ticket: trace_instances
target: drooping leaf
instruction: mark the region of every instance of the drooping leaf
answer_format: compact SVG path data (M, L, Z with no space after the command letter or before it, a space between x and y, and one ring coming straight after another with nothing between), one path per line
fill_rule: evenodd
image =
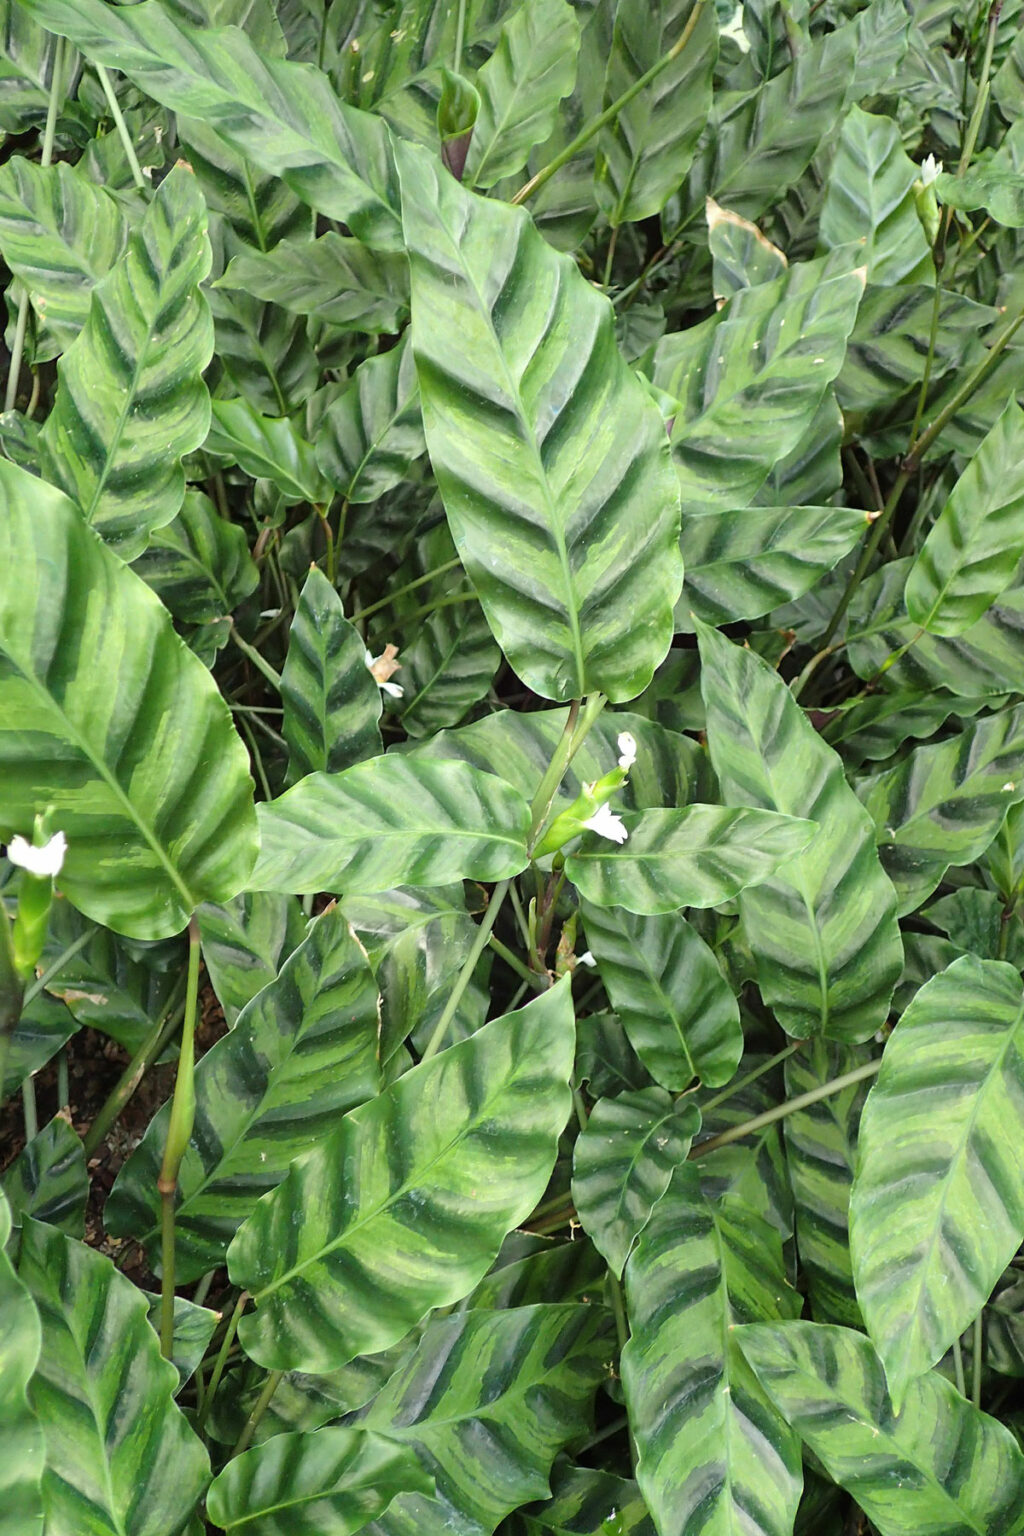
M79 1026L67 1006L41 993L25 1005L9 1041L0 1093L0 1098L6 1100L31 1076L40 1070L75 1033Z
M409 294L408 262L404 252L375 251L361 242L331 230L314 240L283 239L270 250L245 251L233 257L217 286L247 293L300 314L313 314L329 324L369 334L390 334L399 330L408 310Z
M854 103L845 118L830 173L819 225L819 246L828 250L854 241L862 245L870 282L883 285L914 282L934 283L935 275L930 246L915 205L914 184L920 173L904 150L897 124L889 117L867 113Z
M674 1169L685 1160L700 1123L700 1111L692 1100L678 1105L661 1088L649 1088L597 1100L585 1129L575 1144L572 1187L573 1201L584 1228L619 1279L638 1235L643 1231L657 1203L667 1189Z
M107 548L63 495L8 463L0 462L0 706L2 710L0 822L5 831L30 831L34 814L51 804L69 842L60 887L78 908L107 927L140 938L160 938L179 931L201 901L230 899L244 883L255 855L255 816L246 754L212 678L173 632L169 616L153 593Z
M600 688L613 702L629 699L644 687L669 646L672 606L682 581L678 549L678 499L658 412L615 348L611 306L583 279L574 262L549 248L525 213L469 193L438 171L427 155L402 145L403 217L412 260L413 336L429 453L455 542L498 642L522 681L544 697L566 700Z
M322 1142L348 1110L372 1097L380 1085L378 992L370 967L343 914L336 908L319 919L273 980L243 1009L233 1029L204 1055L195 1069L195 1126L179 1172L176 1202L176 1278L183 1284L221 1263L233 1235L260 1195L277 1186L295 1159ZM172 1107L168 1101L153 1117L142 1141L124 1164L104 1209L104 1224L112 1235L134 1235L155 1256L159 1253L161 1206L157 1185Z
M873 825L845 780L840 759L821 739L781 679L761 659L701 624L698 629L710 752L726 801L811 817L819 826L814 839L781 870L739 897L744 933L754 953L762 995L784 1028L798 1039L819 1034L850 1043L868 1038L883 1024L902 964L895 893L877 858Z
M733 1076L744 1046L737 1003L712 951L689 923L676 911L658 916L641 916L584 901L581 905L588 947L593 953L610 1000L623 1023L632 1046L658 1083L677 1092L697 1079L718 1087Z
M39 1360L41 1344L40 1320L30 1293L15 1272L4 1249L11 1232L11 1215L5 1195L0 1191L0 1305L3 1315L3 1327L0 1331L0 1430L4 1451L0 1464L0 1533L4 1536L43 1536L44 1509L41 1488L46 1452L43 1430L29 1403L27 1387Z
M836 1482L849 1491L883 1536L958 1536L962 1533L1018 1532L1024 1491L1024 1457L1008 1430L965 1400L950 1383L933 1371L912 1384L900 1413L894 1412L879 1359L865 1336L849 1329L791 1321L781 1326L755 1325L738 1329L735 1338L768 1394Z
M506 1015L403 1076L376 1099L347 1115L337 1130L292 1168L279 1188L257 1206L232 1243L228 1261L232 1280L252 1293L256 1309L240 1324L240 1337L248 1355L273 1368L325 1370L398 1341L431 1307L453 1303L472 1289L493 1260L503 1237L532 1211L546 1186L570 1100L568 1082L574 1043L571 997L565 980L520 1011Z
M355 504L375 501L402 481L412 463L426 450L416 375L411 349L404 344L365 360L356 370L347 387L329 409L316 448L317 463L324 476L347 501Z
M259 572L250 554L245 528L225 520L204 493L189 490L175 519L153 532L147 547L133 563L133 570L154 590L175 619L185 624L210 625L231 614L259 583Z
M66 1119L58 1115L40 1130L25 1146L3 1175L3 1190L14 1226L20 1226L24 1215L60 1228L72 1236L83 1237L85 1229L85 1211L89 1190L89 1178L81 1139Z
M150 531L171 521L181 507L186 485L180 460L204 441L210 422L209 394L201 376L213 352L213 325L207 303L198 286L211 269L205 206L192 174L177 166L165 180L117 263L94 287L88 320L59 363L57 396L41 436L49 474L79 505L86 519L128 561L143 551Z
M883 1361L895 1403L901 1403L910 1381L928 1370L972 1321L1024 1237L1024 1172L1015 1151L1024 1069L1024 995L1019 974L1009 964L968 956L960 958L920 989L887 1042L880 1076L868 1097L860 1125L860 1151L851 1200L851 1240L854 1274L865 1323Z
M421 737L459 723L469 710L487 695L502 659L478 603L471 601L465 604L437 608L428 616L418 634L402 652L403 701L401 711L402 724L410 736Z
M297 502L324 503L330 499L330 489L317 469L313 446L302 437L288 417L263 417L244 399L215 401L212 408L213 418L204 446L207 451L238 465L251 477L269 479L281 493L286 506Z
M357 764L339 774L312 773L278 799L260 808L261 852L250 882L253 889L284 890L300 893L337 889L348 895L373 894L400 885L442 885L461 878L492 881L510 877L525 868L530 815L526 799L502 780L461 763L438 763L391 754Z
M782 276L788 265L787 257L753 223L719 204L709 196L705 205L709 250L712 257L712 287L716 300L724 301L741 288L757 286Z
M221 1315L212 1309L194 1303L180 1296L174 1296L172 1346L169 1358L177 1370L179 1390L194 1374L205 1355L216 1330L221 1321ZM148 1317L151 1326L159 1338L162 1319L162 1297L157 1293L144 1291L148 1306Z
M42 1327L42 1353L30 1386L30 1399L42 1425L46 1442L46 1468L42 1483L47 1536L81 1536L85 1530L100 1536L178 1536L209 1478L207 1453L173 1400L178 1371L160 1356L158 1338L148 1322L145 1297L104 1256L53 1228L26 1218L23 1227L19 1272L38 1309Z
M259 991L276 977L283 962L305 937L306 923L299 904L294 898L276 893L246 892L224 904L204 903L197 912L204 964L229 1026L233 1025L242 1009Z

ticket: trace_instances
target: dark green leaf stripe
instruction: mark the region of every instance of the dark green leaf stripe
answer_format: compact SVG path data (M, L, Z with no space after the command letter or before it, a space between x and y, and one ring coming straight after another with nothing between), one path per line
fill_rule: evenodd
M147 939L179 932L200 901L232 898L245 881L255 855L255 820L247 757L209 672L174 633L169 616L153 593L111 553L65 497L7 462L0 467L0 829L30 833L33 815L51 803L69 846L60 886L80 910L116 931Z
M175 1536L183 1529L209 1476L207 1454L173 1400L178 1378L175 1368L160 1357L158 1338L148 1322L145 1296L107 1258L49 1226L25 1220L19 1270L40 1312L43 1351L29 1393L46 1435L46 1467L43 1484L47 1536Z
M233 1280L253 1293L257 1309L241 1322L241 1337L248 1355L269 1367L323 1371L396 1342L432 1307L449 1304L467 1294L486 1272L506 1234L531 1212L546 1187L570 1101L568 1079L573 1057L574 1027L567 980L526 1007L499 1019L401 1078L380 1096L345 1117L339 1129L293 1166L280 1187L259 1203L232 1243L228 1263Z
M780 677L752 652L735 645L710 628L698 626L710 752L726 801L803 815L818 823L818 832L808 846L777 873L739 898L744 929L756 959L761 993L784 1028L798 1039L818 1034L848 1042L866 1039L883 1024L902 965L902 947L895 915L896 895L877 858L872 823L846 782L839 757L821 739Z
M301 314L314 314L325 322L371 334L398 332L407 314L409 298L408 262L404 252L387 253L373 250L357 240L340 235L332 230L314 240L283 239L270 250L247 250L233 257L217 286L239 290Z
M212 623L228 616L259 584L259 571L250 554L244 527L226 521L203 492L188 491L175 519L153 532L146 550L133 563L133 569L154 590L175 618L186 624L207 625L226 644L226 626Z
M402 651L401 679L405 691L401 717L405 730L415 738L458 724L468 711L487 695L502 658L479 605L474 601L433 611L411 644Z
M312 445L302 437L294 423L286 417L262 416L246 399L214 401L210 432L203 446L207 451L241 467L248 476L269 480L281 494L285 505L306 502L324 504L329 501L329 488L318 471Z
M950 1383L933 1371L912 1384L900 1414L894 1414L880 1361L864 1335L844 1328L795 1321L781 1326L749 1326L737 1331L736 1338L768 1394L836 1482L847 1489L884 1536L994 1536L995 1531L1017 1536L1024 1524L1024 1456L1009 1431L965 1400Z
M294 781L313 771L337 772L383 751L378 722L381 714L381 691L366 664L366 645L358 632L346 619L338 592L315 566L306 578L291 626L286 662L281 675L281 694L284 711L282 731L289 748L289 777Z
M14 1224L19 1226L24 1214L61 1228L73 1236L83 1237L85 1229L85 1212L89 1189L89 1179L82 1141L76 1131L61 1115L57 1115L28 1142L3 1174L3 1192L10 1206Z
M180 1296L175 1296L172 1343L170 1358L178 1373L179 1388L191 1379L203 1358L217 1328L222 1321L221 1313L193 1303ZM159 1338L163 1298L155 1292L142 1291L148 1303L148 1315L150 1323Z
M464 191L425 152L402 145L403 222L412 260L412 332L430 456L459 554L475 586L495 637L522 681L544 697L565 700L599 689L615 702L631 698L645 687L671 642L671 613L683 577L678 552L678 500L659 412L616 349L612 310L569 259L548 246L526 213Z
M360 504L377 500L401 482L412 464L426 449L413 353L404 341L387 353L369 357L358 366L348 384L328 410L317 443L316 452L319 469L340 494L351 503Z
M4 1449L0 1464L0 1536L43 1536L44 1511L40 1484L44 1469L45 1445L42 1428L30 1406L26 1390L40 1357L41 1331L37 1309L23 1282L18 1278L4 1249L11 1232L11 1216L6 1197L0 1192L0 1306L4 1324L0 1335L0 1437Z
M346 1111L372 1097L380 1085L378 1042L380 1023L377 986L364 952L338 909L323 915L270 984L242 1011L233 1029L202 1056L195 1073L196 1118L192 1138L179 1174L176 1213L176 1274L183 1284L222 1262L230 1240L258 1197L278 1184L293 1161L333 1131ZM155 1255L160 1243L160 1199L156 1187L171 1114L169 1101L152 1119L141 1143L124 1165L105 1207L104 1226L114 1235L134 1235Z
M1019 973L1009 965L968 955L925 983L905 1012L886 1046L880 1077L868 1097L861 1123L859 1159L851 1203L851 1238L854 1274L866 1325L884 1364L894 1399L900 1400L907 1382L934 1364L976 1315L1024 1237L1024 1170L1017 1150L1024 1130L1024 991Z
M675 1167L685 1160L700 1123L700 1111L692 1101L677 1106L669 1094L656 1087L599 1099L574 1150L572 1194L582 1225L619 1279L635 1241L667 1187Z
M854 103L845 119L830 174L819 226L819 241L827 249L858 241L868 265L868 281L886 285L905 282L935 283L935 274L929 241L916 208L913 189L920 171L905 152L897 123L888 117L867 113Z
M715 1087L729 1081L737 1068L744 1045L737 1002L712 952L692 926L676 911L658 916L636 916L620 909L599 907L584 900L582 908L587 944L593 953L610 1000L624 1026L632 1046L657 1082L675 1091L689 1087L695 1078Z
M837 396L845 411L874 412L911 391L920 378L921 355L928 350L935 289L922 284L879 287L868 283L848 345L843 368L836 383ZM981 352L980 332L997 317L991 309L951 290L941 290L932 375L937 380Z
M511 1528L515 1536L589 1536L593 1533L613 1529L621 1536L655 1536L655 1528L635 1482L587 1467L570 1466L557 1469L552 1478L552 1498L525 1509L512 1517Z
M463 176L466 186L487 188L522 169L533 147L547 140L557 125L560 101L574 90L580 41L580 24L573 8L563 0L528 0L508 13L494 51L476 76L481 99Z
M275 893L245 892L226 904L204 903L197 913L202 943L203 960L210 980L229 1025L233 1025L241 1009L265 986L276 977L282 962L305 936L306 922L299 903L293 898Z

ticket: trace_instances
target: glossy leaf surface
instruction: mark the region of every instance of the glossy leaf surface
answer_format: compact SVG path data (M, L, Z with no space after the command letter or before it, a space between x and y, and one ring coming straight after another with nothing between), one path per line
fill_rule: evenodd
M11 1215L6 1195L0 1192L0 1303L5 1321L0 1336L0 1433L3 1437L4 1455L0 1477L0 1531L5 1536L43 1536L44 1510L41 1487L46 1451L43 1430L29 1402L27 1388L38 1363L41 1346L41 1327L36 1307L23 1281L19 1279L4 1249L11 1232Z

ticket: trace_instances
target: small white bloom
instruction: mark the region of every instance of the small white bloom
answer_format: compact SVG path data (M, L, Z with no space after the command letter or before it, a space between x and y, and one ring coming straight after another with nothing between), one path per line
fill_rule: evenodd
M589 949L578 957L577 963L589 967L596 967L597 962L592 952Z
M924 188L932 185L943 170L943 162L937 160L933 154L929 154L922 163L920 167L920 179Z
M628 833L620 816L612 812L608 804L604 803L598 807L594 814L582 823L584 827L611 841L621 844L627 840Z
M628 732L621 732L617 738L617 744L620 755L618 761L618 766L623 770L628 772L635 762L637 755L637 744L632 734Z
M67 846L65 834L60 830L42 848L37 848L20 835L13 837L7 849L7 856L11 863L38 877L55 877L62 868Z
M395 698L403 698L404 690L401 686L390 681L391 675L400 668L396 660L398 652L394 645L388 644L381 656L374 658L369 650L365 650L365 663L381 690Z
M1015 791L1016 786L1013 781L1008 781L1002 786L1003 792L1011 792Z

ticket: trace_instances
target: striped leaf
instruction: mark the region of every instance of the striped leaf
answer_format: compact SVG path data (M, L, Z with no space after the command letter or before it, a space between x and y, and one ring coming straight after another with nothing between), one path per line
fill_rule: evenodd
M373 502L400 483L412 464L426 449L412 350L403 343L388 352L368 358L359 365L346 388L329 408L317 440L316 455L319 469L340 495L351 503Z
M909 1381L928 1370L976 1316L1024 1237L1024 1169L1017 1154L1024 1078L1024 991L1019 973L1007 964L964 955L919 990L887 1043L881 1073L867 1100L861 1122L859 1159L851 1200L851 1247L857 1292L867 1328L884 1363L894 1401L901 1402Z
M429 615L410 645L403 648L401 677L404 693L401 709L401 723L409 735L418 739L459 723L475 704L486 698L502 658L478 603L472 602L437 609Z
M599 204L613 227L658 214L686 175L711 106L712 77L718 54L718 25L715 7L700 0L657 0L641 7L627 2L616 7L612 44L605 80L605 107L635 86L641 77L685 38L685 43L666 67L621 109L599 135L595 185Z
M182 1284L221 1264L232 1237L260 1195L278 1186L294 1159L322 1142L348 1110L372 1097L381 1085L378 1058L379 1004L377 986L363 951L338 908L321 917L275 978L243 1009L233 1029L202 1057L195 1069L195 1127L178 1176L176 1203L176 1279ZM157 1186L172 1108L169 1101L153 1117L140 1144L124 1164L104 1209L104 1226L112 1235L134 1235L156 1259L160 1248L161 1204Z
M209 393L201 376L213 353L213 323L199 285L211 269L205 206L192 174L178 166L166 179L112 271L94 287L88 322L61 359L54 405L41 436L49 474L77 502L85 516L126 561L144 550L151 530L170 522L180 508L186 488L181 459L204 442L210 423Z
M360 633L346 620L340 598L329 580L314 565L306 578L291 626L286 660L281 676L281 696L284 709L282 731L289 748L289 779L294 782L309 773L320 771L336 773L361 760L379 755L383 750L378 722L381 714L381 692L366 663L366 647Z
M11 1215L6 1196L0 1191L0 1305L4 1324L0 1337L0 1430L4 1451L0 1467L0 1536L43 1536L44 1511L41 1488L46 1451L43 1430L30 1405L26 1390L39 1360L41 1344L40 1320L30 1293L15 1272L4 1248L11 1234Z
M249 1356L272 1368L324 1371L396 1342L433 1307L455 1302L471 1290L492 1263L504 1236L533 1210L546 1187L569 1106L574 1033L567 980L517 1012L506 1015L400 1078L380 1096L346 1116L337 1130L298 1162L239 1230L228 1255L232 1281L251 1291L257 1310L242 1319L239 1336Z
M457 762L444 764L388 754L356 765L339 774L312 773L276 800L260 807L261 851L250 881L251 888L303 893L339 889L347 895L374 894L401 885L443 885L462 878L489 882L511 877L526 867L530 813L525 797L498 778Z
M895 893L878 860L871 821L845 780L840 759L821 739L780 677L759 658L702 624L698 630L710 752L726 801L810 817L819 827L812 841L779 872L740 896L740 912L747 941L754 952L762 995L784 1029L798 1039L819 1035L849 1043L867 1039L883 1024L903 963Z
M15 1029L9 1037L8 1048L0 1091L0 1099L6 1100L31 1076L40 1070L75 1033L79 1026L67 1007L44 994L40 994L24 1007Z
M565 1304L516 1307L502 1311L469 1311L431 1322L411 1359L397 1371L360 1417L367 1426L415 1450L436 1480L436 1496L402 1495L375 1529L379 1536L414 1536L425 1531L491 1532L513 1508L548 1493L548 1478L556 1453L584 1436L592 1426L592 1403L597 1386L607 1380L614 1335L609 1315L600 1307Z
M235 239L224 241L229 252L238 248L267 253L288 238L309 237L312 231L313 213L279 177L268 173L219 136L211 124L179 113L176 117L177 128L211 214L220 216ZM212 218L211 225L215 230L219 220Z
M580 39L580 24L572 7L563 0L524 0L505 19L494 51L475 77L481 100L462 179L467 186L490 188L499 180L522 170L534 146L548 140L558 120L560 102L574 90Z
M359 241L331 230L316 239L284 239L268 250L248 250L234 256L216 286L239 290L299 314L313 314L326 323L367 334L392 334L400 330L408 311L409 295L408 262L404 252L387 253L373 250Z
M259 583L259 572L250 552L245 529L224 519L204 493L189 490L175 519L153 532L146 550L133 562L133 570L154 590L175 619L184 624L210 626L214 631L227 628L214 623L231 614Z
M1024 412L1012 398L976 452L932 527L906 579L906 607L909 618L922 629L939 636L959 636L969 629L1012 582L1019 564L1024 535Z
M709 249L712 259L712 290L716 299L724 301L739 290L769 282L783 275L789 263L784 253L769 241L756 225L728 209L722 207L710 196L705 205Z
M633 1047L657 1083L674 1091L688 1088L697 1077L705 1084L720 1086L732 1078L742 1053L743 1037L737 1002L711 950L693 927L676 911L657 916L637 916L615 907L595 906L584 900L581 904L587 943L596 960L602 981Z
M207 1453L173 1400L178 1378L176 1368L161 1358L157 1336L149 1324L145 1297L106 1257L50 1227L26 1219L23 1230L19 1272L38 1309L42 1327L42 1353L30 1386L30 1400L43 1426L46 1443L46 1466L42 1486L48 1536L175 1536L182 1531L209 1477Z
M735 1204L730 1214L704 1200L695 1167L686 1163L677 1168L626 1266L625 1279L630 1338L622 1352L621 1376L638 1456L637 1479L660 1536L685 1536L698 1520L708 1529L744 1529L758 1536L790 1536L801 1485L799 1446L795 1436L768 1400L730 1338L735 1323L791 1315L800 1302L785 1284L780 1237L747 1207Z
M1018 121L1012 124L998 148L983 163L972 166L960 175L942 174L937 178L936 191L943 202L954 208L971 210L982 209L995 221L1011 229L1024 228L1024 189L1022 185L1021 166L1024 161L1024 131Z
M511 1518L512 1536L596 1536L600 1532L614 1531L617 1536L655 1536L655 1528L635 1482L586 1467L564 1466L552 1476L552 1495L550 1499L522 1510Z
M305 403L317 387L319 370L303 318L290 315L279 306L268 305L241 293L213 289L208 291L216 334L215 361L228 381L229 389L244 396L260 412L283 415Z
M62 1229L73 1237L84 1237L86 1204L89 1193L89 1179L81 1138L65 1118L58 1114L30 1140L3 1174L3 1190L14 1226L20 1226L24 1215Z
M305 936L306 922L299 904L294 898L274 893L246 892L224 904L204 903L197 912L205 968L230 1028L240 1012L262 988L275 979L283 962Z
M935 272L930 245L916 207L914 189L920 170L906 154L898 126L891 118L865 112L855 103L846 115L831 168L819 225L819 248L830 249L857 241L867 262L869 282L882 285L917 282L934 285Z
M380 1515L398 1494L414 1489L429 1495L433 1482L411 1450L361 1428L324 1428L306 1433L278 1434L258 1447L232 1459L212 1483L207 1498L207 1515L227 1536L244 1530L245 1536L351 1536Z
M891 404L920 387L922 352L927 356L936 291L924 284L883 287L868 284L849 340L845 361L836 383L837 398L845 413L883 413ZM975 362L985 355L979 333L997 317L991 309L964 295L945 289L940 292L938 322L935 330L932 378L941 379L966 362Z
M849 1491L883 1536L990 1536L997 1531L1018 1536L1024 1504L1024 1457L1009 1431L965 1400L950 1383L933 1371L912 1384L901 1412L894 1412L879 1359L864 1335L844 1328L797 1322L776 1326L755 1325L738 1330L735 1337L767 1393L835 1481Z
M457 548L499 644L523 683L544 697L563 701L599 689L615 702L631 698L645 687L671 642L671 608L682 585L678 541L678 500L659 412L615 348L612 309L570 259L549 248L524 211L474 196L440 171L426 153L403 144L400 151L405 232L412 263L412 334L430 456Z
M737 810L715 806L693 805L678 809L650 810L622 818L628 834L624 844L611 843L596 833L586 833L579 848L566 859L566 873L590 903L647 916L669 913L683 906L712 907L731 899L743 888L769 880L775 869L803 849L815 834L809 822L765 811Z
M60 887L80 911L120 933L151 940L179 932L202 900L228 900L243 886L255 855L255 816L246 754L208 670L174 634L169 615L154 594L105 546L63 494L7 463L0 462L0 828L29 832L34 814L53 804L69 844Z
M598 1100L574 1149L572 1195L582 1226L619 1279L638 1235L643 1231L658 1201L665 1193L675 1168L686 1159L694 1135L700 1127L700 1111L692 1101L677 1105L668 1093L654 1087Z
M897 890L900 915L916 910L937 886L947 868L971 864L984 853L994 839L1010 805L1024 799L1024 707L1019 706L965 725L960 735L913 749L897 766L859 781L856 792L875 823L882 863Z
M169 1358L178 1371L178 1389L191 1379L206 1353L215 1332L222 1319L220 1313L189 1301L179 1296L174 1297L172 1346ZM144 1291L148 1306L149 1323L159 1338L162 1316L162 1296L154 1292Z
M117 1042L130 1054L135 1053L171 1004L182 956L180 946L172 941L142 949L129 945L102 927L96 927L64 902L52 910L43 959L49 976L47 992L65 1002L79 1024L99 1030ZM65 951L77 945L70 957Z
M57 40L32 21L14 0L3 0L3 34L0 49L0 126L5 132L19 134L44 124L54 69Z
M206 451L239 466L250 477L268 479L281 494L283 505L290 506L298 502L325 503L330 500L330 489L317 469L313 446L302 437L292 421L285 417L268 417L260 414L245 399L214 401L210 431L203 445Z
M390 138L383 120L340 102L323 74L310 66L269 57L236 28L212 29L175 21L162 4L149 0L121 12L97 0L21 0L32 16L48 29L71 39L91 60L120 70L148 95L174 111L205 122L263 171L279 177L301 198L325 216L348 224L355 235L382 250L399 250L401 242Z

